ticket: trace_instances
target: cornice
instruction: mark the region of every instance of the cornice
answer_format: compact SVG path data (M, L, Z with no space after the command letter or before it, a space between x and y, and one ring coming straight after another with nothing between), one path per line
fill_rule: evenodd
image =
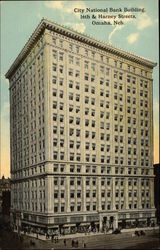
M58 33L68 37L84 43L97 48L105 51L109 53L114 54L128 60L142 65L148 67L152 69L157 65L157 63L145 58L136 55L115 47L111 45L96 39L90 36L86 35L83 34L73 30L73 29L58 24L54 22L49 21L46 19L42 19L41 21L35 30L32 34L27 42L13 63L8 71L5 76L9 79L22 61L31 50L33 46L38 39L43 33L45 29L47 29Z

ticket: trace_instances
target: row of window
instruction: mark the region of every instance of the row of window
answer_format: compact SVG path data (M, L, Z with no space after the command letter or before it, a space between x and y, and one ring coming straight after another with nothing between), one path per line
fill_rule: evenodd
M73 204L71 201L70 210L71 212L78 211L82 211L82 208L81 203L77 203L77 207L74 202ZM62 204L60 207L59 204L55 204L54 207L54 211L55 213L60 212L64 212L65 210L65 204ZM86 206L86 211L95 211L97 210L97 206L96 203L93 203L92 205L89 203L87 203ZM111 210L111 204L106 204L102 202L101 206L101 210ZM121 204L117 203L115 204L115 208L116 210L123 209L125 208L124 204L122 201ZM128 207L130 208L128 209L137 209L138 207L137 201L136 203L129 203ZM142 207L143 209L146 208L150 208L150 205L149 200L148 202L142 203Z
M73 51L77 54L79 54L82 49L85 56L85 57L89 57L93 59L97 59L104 63L105 63L109 64L111 59L107 56L105 56L102 54L98 54L94 51L89 49L86 49L72 43L66 43L68 44L68 48L70 52L74 52ZM58 37L52 37L52 41L54 45L59 45L60 48L63 48L63 45L65 41L57 38ZM124 63L120 61L114 60L114 65L117 69L117 67L121 69L124 68ZM127 65L127 70L130 72L136 73L136 67L129 65ZM141 75L146 77L148 76L148 72L144 70L141 69L140 73ZM53 50L53 57L56 56L56 51ZM71 54L70 57L72 58Z
M95 177L86 177L86 181L85 182L86 186L90 186L92 184L94 187L97 183L97 178ZM77 178L77 179L73 177L70 177L70 185L73 186L76 184L77 185L81 185L81 178ZM101 177L101 184L102 186L106 185L110 186L112 181L111 178L105 178ZM56 178L55 176L54 181L54 186L60 185L64 185L64 178L59 179L58 177ZM128 185L131 186L137 186L138 182L138 180L136 179L129 179L128 181ZM119 186L119 183L122 187L124 185L125 181L124 179L121 179L121 181L118 177L115 181L115 185L118 186ZM141 182L141 186L149 187L149 180L146 180L142 179Z

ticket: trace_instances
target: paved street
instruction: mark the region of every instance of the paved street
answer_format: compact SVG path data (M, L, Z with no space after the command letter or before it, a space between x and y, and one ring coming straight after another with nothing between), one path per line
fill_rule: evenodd
M79 238L78 241L79 242L78 246L79 248L83 248L83 244L85 241L86 245L86 249L138 249L156 249L160 248L160 240L157 234L153 236L152 234L146 234L148 235L137 237L139 236L132 237L132 235L130 234L124 234L120 235L101 235L91 236L83 238ZM67 244L66 248L63 244L62 245L63 241L55 244L51 243L52 242L48 243L50 247L54 247L54 249L62 249L72 248L71 245L71 239L67 240ZM76 246L75 249L77 248Z
M7 249L17 249L15 250L22 249L83 249L84 247L84 242L86 245L86 249L160 249L160 236L157 230L156 232L155 232L151 231L147 232L145 236L135 236L133 237L131 233L124 233L116 235L102 235L104 234L99 235L95 235L82 237L74 238L75 241L78 240L78 246L72 247L72 243L73 237L71 240L71 238L66 240L66 247L64 244L64 240L59 238L58 243L57 243L49 241L43 241L38 239L34 239L27 236L24 237L20 239L17 238L14 234L8 233L1 235L0 244L0 246L2 250Z

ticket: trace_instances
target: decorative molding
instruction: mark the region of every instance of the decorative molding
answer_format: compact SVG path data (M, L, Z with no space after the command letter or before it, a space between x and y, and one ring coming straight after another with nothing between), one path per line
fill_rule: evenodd
M46 19L42 19L41 21L35 30L32 34L27 42L13 63L8 71L5 75L7 79L10 79L13 73L18 67L19 65L30 51L35 43L38 39L43 33L45 29L47 29L56 32L73 39L77 40L81 42L105 51L114 54L123 58L131 61L145 66L151 68L151 69L157 65L157 63L147 59L128 52L101 41L95 39L90 36L79 33L70 28L58 24L54 22L49 21Z

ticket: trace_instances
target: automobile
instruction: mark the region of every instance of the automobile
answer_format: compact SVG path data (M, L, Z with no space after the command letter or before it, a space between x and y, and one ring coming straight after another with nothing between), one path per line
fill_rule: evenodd
M135 233L136 236L140 236L140 232L136 230Z
M141 229L140 233L143 237L145 234L146 233L142 230Z
M122 231L118 228L117 228L111 233L114 234L120 234L121 232Z

